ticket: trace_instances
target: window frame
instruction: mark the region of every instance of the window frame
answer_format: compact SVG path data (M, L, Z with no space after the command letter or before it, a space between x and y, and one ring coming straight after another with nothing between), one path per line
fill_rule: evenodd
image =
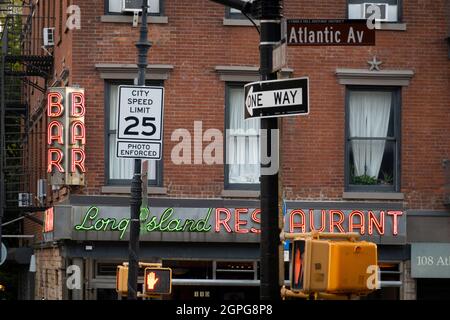
M248 18L243 14L241 13L237 13L231 12L231 7L226 6L225 9L225 18L228 19L244 20Z
M132 179L111 179L109 174L110 166L110 162L109 158L110 154L110 148L109 139L111 134L117 134L117 130L110 130L110 94L112 85L134 85L133 80L129 79L117 80L119 79L109 80L105 79L104 84L104 135L105 139L104 154L104 164L105 185L110 186L130 186ZM156 179L148 179L148 186L157 187L161 187L163 184L163 159L159 160L156 160ZM146 80L146 86L164 86L164 81L160 80Z
M401 87L395 86L376 86L354 85L347 85L345 90L345 141L344 148L345 152L344 159L344 190L348 192L401 192L401 108L402 104L401 93ZM351 91L389 91L392 93L393 111L394 120L393 118L395 144L393 171L393 182L392 186L380 185L354 185L350 184L350 141L349 118L350 112L349 99Z
M117 12L111 12L109 9L109 1L111 0L104 0L104 14L107 15L114 15L119 16L128 15L132 15L131 13ZM147 16L164 16L165 11L164 0L159 0L159 13L156 13L148 12ZM121 1L123 0L119 0Z
M226 82L225 87L225 109L224 126L225 130L224 141L224 190L239 190L260 191L260 183L229 183L229 166L230 166L227 162L227 157L228 143L226 131L230 128L230 108L229 103L230 93L230 89L240 88L244 89L244 85L249 82ZM260 144L260 134L258 137L258 141Z
M231 12L231 10L232 8L228 6L225 6L225 19L229 19L244 20L248 18L241 12L239 13L236 12L236 13ZM243 0L248 2L252 0L250 0Z
M397 0L397 21L378 21L382 24L402 23L403 23L403 0ZM350 20L349 15L349 0L346 0L346 17L349 21ZM373 1L376 2L378 1Z

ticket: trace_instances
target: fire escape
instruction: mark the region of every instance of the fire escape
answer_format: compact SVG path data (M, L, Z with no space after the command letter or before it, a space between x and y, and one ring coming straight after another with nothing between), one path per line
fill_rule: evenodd
M9 238L5 239L10 246L19 247L23 244L19 239L18 243L15 238L20 239L23 232L22 223L10 223L26 218L42 225L42 220L35 218L32 213L44 210L45 203L31 190L38 190L38 186L31 186L33 174L43 171L42 164L35 160L36 156L28 147L35 135L45 135L45 128L38 132L31 132L35 112L30 112L31 96L42 97L46 90L46 84L53 70L53 58L50 51L42 49L43 40L40 36L41 32L35 32L45 25L45 21L50 21L50 17L40 17L34 0L0 0L1 61L0 66L0 211L0 239L7 234ZM42 104L45 99L41 98L38 103ZM40 18L43 23L38 23Z

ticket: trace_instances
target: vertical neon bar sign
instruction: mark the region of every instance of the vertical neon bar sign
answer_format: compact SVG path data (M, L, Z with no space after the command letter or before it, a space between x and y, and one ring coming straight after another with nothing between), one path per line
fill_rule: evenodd
M86 130L84 120L86 111L84 89L66 87L64 88L51 88L47 95L47 144L48 148L47 155L47 171L51 185L84 185L84 175L86 171L85 164L86 157L84 148L86 143Z

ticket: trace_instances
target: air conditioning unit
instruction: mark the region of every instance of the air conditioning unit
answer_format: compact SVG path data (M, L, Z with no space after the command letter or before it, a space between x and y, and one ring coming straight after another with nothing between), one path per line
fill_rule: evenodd
M375 6L379 8L380 13L380 17L375 19L377 21L388 21L388 4L386 3L364 3L363 6L363 15L362 15L364 19L367 19L373 16L374 12L373 10L368 11L369 7L371 6Z
M55 28L44 28L43 31L43 36L44 46L46 47L50 47L55 45L54 40Z
M141 12L142 10L142 1L146 1L144 0L122 0L122 12ZM150 0L146 0L148 1L148 5L150 6Z
M32 206L33 198L32 200L33 195L30 193L19 193L18 196L18 207L22 208L26 207L30 207Z

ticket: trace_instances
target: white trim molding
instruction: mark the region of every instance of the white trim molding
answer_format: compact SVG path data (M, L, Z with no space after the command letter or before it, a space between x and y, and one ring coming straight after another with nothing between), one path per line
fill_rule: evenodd
M250 26L250 27L254 26L251 21L250 21L247 19L239 19L223 18L223 25L226 26ZM256 25L259 26L260 26L260 21L258 20L254 20Z
M369 200L404 200L404 194L402 193L388 192L343 192L343 199L350 200L348 199Z
M132 24L133 20L133 16L115 15L103 15L99 18L101 22L110 23L127 23ZM150 24L167 24L168 22L168 17L166 16L148 16L148 20L147 23ZM139 24L141 24L141 17L139 17Z
M396 31L406 31L407 29L407 24L405 23L396 23L382 22L384 23L380 23L380 25L379 29L375 23L375 29L377 30Z
M136 64L125 64L103 63L95 64L96 70L100 72L100 77L103 79L136 79L138 72L138 68ZM168 80L170 73L173 69L173 65L157 64L152 64L147 66L146 79L153 80Z
M112 194L130 194L131 187L129 186L102 186L101 191L101 193ZM146 189L148 194L159 195L166 195L167 193L167 188L163 187L154 187L150 186Z
M254 190L222 190L221 197L224 198L259 198L260 194L260 191Z
M220 80L228 82L249 82L260 81L259 67L251 66L216 66L215 71L219 74ZM280 73L281 73L281 78L288 78L292 75L294 70L291 68L283 68Z
M408 86L414 74L414 70L392 70L370 71L366 69L352 69L336 68L336 75L340 84L347 85L361 85L384 86Z

